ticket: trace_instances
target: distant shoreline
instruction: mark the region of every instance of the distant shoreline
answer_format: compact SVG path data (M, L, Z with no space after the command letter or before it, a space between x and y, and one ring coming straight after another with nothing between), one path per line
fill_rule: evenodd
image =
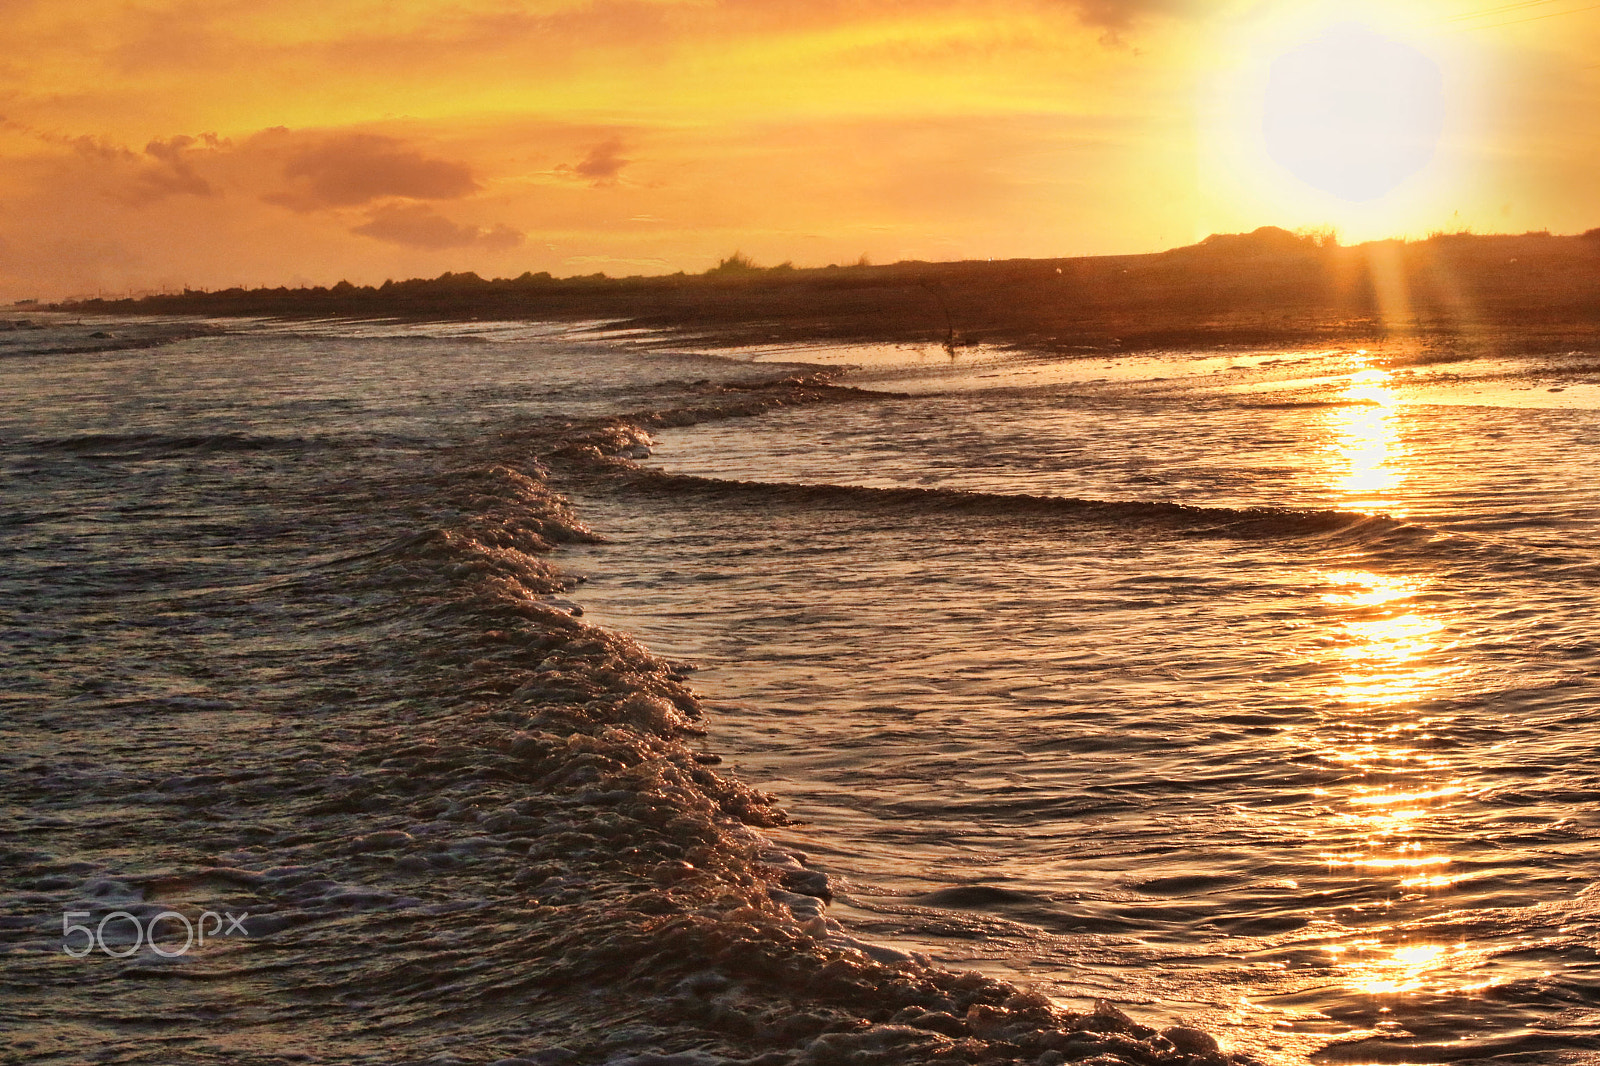
M469 273L365 286L196 291L131 299L65 301L48 309L92 314L551 320L608 320L625 327L660 330L710 347L826 341L940 344L953 349L978 343L1057 352L1313 344L1404 343L1427 351L1469 354L1478 347L1522 351L1595 343L1600 337L1600 229L1578 236L1438 235L1420 242L1383 241L1348 247L1266 226L1250 234L1214 236L1194 246L1135 256L763 269L735 256L705 274L620 278L597 275L560 279L542 273L489 281Z

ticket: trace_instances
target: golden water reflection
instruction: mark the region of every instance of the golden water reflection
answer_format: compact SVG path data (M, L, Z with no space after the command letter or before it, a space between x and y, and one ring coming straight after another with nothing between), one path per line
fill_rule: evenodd
M1378 939L1367 938L1352 941L1329 951L1351 974L1351 988L1366 994L1377 996L1426 991L1463 991L1484 985L1464 983L1458 979L1473 959L1473 952L1466 944L1410 943L1387 945Z
M1323 692L1327 711L1313 739L1319 759L1336 770L1337 782L1320 792L1322 816L1315 832L1324 843L1318 855L1330 876L1364 883L1386 900L1372 915L1385 914L1395 900L1447 891L1463 876L1451 871L1449 812L1467 793L1450 753L1433 746L1438 722L1416 708L1460 672L1448 653L1448 626L1427 602L1428 578L1352 568L1323 571L1320 600L1330 624L1322 629ZM1350 936L1337 938L1327 949L1342 986L1357 994L1384 995L1465 987L1462 967L1474 958L1468 948L1407 941L1399 929L1361 930L1348 926Z
M1329 692L1348 704L1372 706L1392 705L1419 698L1451 670L1448 665L1423 663L1424 658L1436 649L1443 623L1417 609L1395 607L1415 597L1425 587L1422 579L1356 570L1329 571L1323 575L1330 588L1320 596L1341 618L1337 644L1338 680Z
M1426 574L1389 574L1361 567L1355 555L1350 567L1323 571L1317 639L1318 688L1326 711L1311 740L1318 758L1333 771L1334 782L1320 793L1314 830L1328 877L1365 886L1366 909L1338 919L1346 934L1332 936L1326 947L1339 983L1352 992L1375 996L1465 989L1476 960L1470 945L1435 943L1407 931L1394 905L1448 891L1465 876L1453 871L1451 812L1468 792L1451 753L1437 744L1442 721L1419 709L1463 670L1451 654L1449 624L1427 595L1431 582ZM1407 454L1389 372L1368 365L1364 351L1351 357L1341 405L1324 415L1323 477L1340 509L1399 514L1391 494L1407 480Z
M1385 497L1403 482L1405 450L1401 441L1390 372L1368 366L1365 351L1352 354L1346 386L1340 395L1345 405L1331 409L1327 417L1330 439L1327 448L1333 459L1329 469L1334 489L1346 498L1340 502L1343 508L1370 511L1382 509L1395 514L1393 502Z

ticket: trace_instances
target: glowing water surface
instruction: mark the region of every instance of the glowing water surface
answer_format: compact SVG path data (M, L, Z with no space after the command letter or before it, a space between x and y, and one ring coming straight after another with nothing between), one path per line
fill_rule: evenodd
M795 411L662 433L655 463L677 472L775 483L954 488L996 494L991 515L806 497L741 507L738 496L579 500L616 544L577 555L595 577L582 598L596 616L703 665L697 686L720 702L713 733L740 773L774 791L808 825L786 832L846 885L836 911L863 933L1029 981L1068 1001L1103 995L1231 1033L1234 1045L1273 1063L1450 1061L1522 1054L1541 1062L1587 1062L1600 1013L1596 876L1600 876L1596 610L1596 514L1582 457L1600 441L1595 414L1571 404L1582 379L1545 393L1546 364L1474 377L1472 364L1411 368L1381 353L1338 351L1151 356L1055 362L989 353L944 363L923 353L902 370L880 349L854 381L917 395L873 405ZM1019 516L1003 502L1016 493L1236 508L1282 506L1385 516L1336 535L1213 536L1113 521ZM1483 394L1543 393L1544 409L1441 404L1457 381Z
M1600 982L1596 511L1591 477L1600 397L1584 360L1421 362L1340 350L1052 358L888 349L813 353L818 361L869 363L853 380L912 398L802 407L663 433L657 465L792 487L638 486L564 472L580 515L613 542L560 554L589 573L589 616L635 631L657 650L703 663L695 684L716 702L706 745L806 821L780 833L839 879L837 913L860 933L1036 983L1066 1001L1110 997L1146 1021L1187 1015L1273 1062L1594 1061ZM7 863L5 1006L30 1018L2 1042L133 1063L189 1052L383 1060L458 1053L523 1022L504 982L527 977L525 945L463 910L462 926L399 901L376 948L354 912L389 867L342 835L391 812L343 802L311 842L306 821L397 745L474 711L475 644L439 638L410 578L382 578L393 542L453 521L452 480L478 463L535 463L527 428L706 402L699 381L751 382L794 372L693 353L663 356L525 324L274 323L150 348L88 350L95 333L139 335L149 324L82 322L0 337L13 390L0 397L8 488L3 744L10 830L24 841ZM60 952L60 913L106 903L94 886L162 871L241 865L309 877L330 911L317 934L251 942L276 962L203 980L82 966ZM448 905L506 900L508 922L525 920L522 851L437 866L415 888ZM972 498L832 492L837 485L968 490ZM1100 508L1029 506L1018 492L1109 501ZM600 1020L620 1057L654 1039ZM407 971L451 977L446 996L392 980ZM1235 511L1267 504L1321 512L1319 521ZM374 1009L404 1024L352 1025ZM439 936L478 936L470 956ZM275 1020L240 1028L240 1010Z

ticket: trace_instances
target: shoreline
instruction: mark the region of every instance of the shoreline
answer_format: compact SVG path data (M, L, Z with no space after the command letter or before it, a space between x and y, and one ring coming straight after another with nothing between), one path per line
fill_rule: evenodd
M833 895L827 877L769 840L762 830L788 821L772 797L712 769L721 757L697 750L701 709L683 668L657 658L627 635L518 605L512 609L534 642L555 644L535 675L505 696L511 714L530 713L505 750L516 757L541 759L542 783L578 802L599 802L626 818L671 796L667 815L641 814L624 851L659 850L661 862L632 871L566 861L565 885L612 883L610 898L574 899L565 905L587 911L570 936L557 939L547 978L610 983L623 971L642 1015L676 1031L637 1062L747 1062L753 1064L1020 1062L1047 1064L1086 1061L1219 1066L1253 1061L1223 1052L1210 1035L1181 1025L1158 1031L1103 1001L1087 1012L1063 1011L1041 995L973 972L956 973L909 953L856 940L826 914ZM806 377L760 386L712 387L724 402L603 419L541 451L541 463L571 467L562 477L630 477L647 428L753 415L781 406L877 400L877 395ZM519 498L531 491L538 521L553 508L561 524L577 524L545 469L529 487L514 470ZM709 1040L724 1044L722 1059L687 1057ZM612 932L611 943L593 943L602 928ZM642 928L632 926L637 912L651 916ZM551 677L551 659L565 660ZM577 706L573 692L592 696ZM683 851L685 835L698 841Z
M629 469L645 420L668 424L745 415L783 405L877 398L813 378L701 389L692 406L557 425L536 423L439 449L401 478L341 490L377 493L395 539L321 565L307 588L285 586L273 599L335 594L372 644L351 692L322 710L313 690L275 708L267 737L248 720L177 758L140 793L71 794L87 838L60 829L9 856L13 880L30 888L30 913L7 917L5 993L20 1024L7 1048L34 1057L73 1058L88 1024L105 1062L465 1062L682 1066L791 1066L1093 1062L1153 1066L1222 1066L1252 1061L1222 1052L1210 1035L1181 1025L1157 1031L1103 1002L1087 1013L1062 1010L1038 993L852 938L828 916L829 880L762 834L786 818L771 796L715 769L686 667L658 657L629 636L583 623L565 603L557 547L594 538L552 486L553 469L604 476ZM143 952L85 962L61 953L61 929L38 915L45 901L99 916L110 906L139 918L186 905L246 913L247 937L174 961ZM179 820L150 849L128 852L116 814L145 806ZM24 773L7 784L20 800L58 794ZM203 452L217 442L176 437L150 446ZM309 1008L316 1022L304 1035L289 1027ZM159 1040L146 1031L150 1016L169 1019Z
M952 352L976 344L1061 354L1315 344L1399 344L1431 352L1498 349L1531 352L1600 342L1600 231L1574 237L1441 235L1419 242L1385 241L1343 248L1268 227L1251 234L1215 236L1198 245L1135 256L809 268L752 268L695 275L618 278L597 275L560 279L541 274L489 281L470 273L365 286L196 291L131 299L63 301L43 309L84 314L302 318L349 317L437 320L607 321L622 329L655 331L680 343L721 348L820 341L937 344Z

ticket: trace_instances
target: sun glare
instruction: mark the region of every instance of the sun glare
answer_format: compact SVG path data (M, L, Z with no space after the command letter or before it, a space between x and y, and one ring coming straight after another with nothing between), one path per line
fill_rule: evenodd
M1446 31L1443 8L1422 2L1400 5L1270 3L1225 26L1215 43L1199 121L1199 164L1208 232L1247 228L1265 217L1289 227L1332 227L1348 242L1401 235L1420 236L1429 229L1450 227L1454 211L1471 198L1464 161L1474 137L1486 67L1474 44Z
M1433 156L1443 123L1442 76L1438 64L1411 46L1382 36L1358 23L1344 23L1279 57L1271 66L1264 102L1263 135L1271 157L1310 186L1358 203L1384 195L1426 166Z

